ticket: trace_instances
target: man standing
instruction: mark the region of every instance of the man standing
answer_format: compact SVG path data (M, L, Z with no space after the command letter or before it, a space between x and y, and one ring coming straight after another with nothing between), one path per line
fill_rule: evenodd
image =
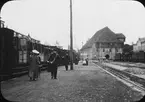
M64 64L67 72L68 68L69 62L69 57L67 53L64 58Z
M55 51L53 51L50 55L48 59L48 61L50 65L51 69L50 67L51 75L51 79L57 79L57 67L59 63L59 56L57 52Z

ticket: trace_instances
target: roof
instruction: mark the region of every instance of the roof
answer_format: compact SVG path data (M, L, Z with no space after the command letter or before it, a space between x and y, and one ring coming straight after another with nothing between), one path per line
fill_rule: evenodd
M145 42L145 37L143 38L139 38L140 42Z
M93 43L98 42L121 42L121 41L117 39L119 38L125 38L125 36L121 33L116 34L107 27L104 27L104 28L96 32L88 42L83 46L81 50L86 49L92 47Z
M125 36L121 33L116 33L116 36L119 38L125 38Z

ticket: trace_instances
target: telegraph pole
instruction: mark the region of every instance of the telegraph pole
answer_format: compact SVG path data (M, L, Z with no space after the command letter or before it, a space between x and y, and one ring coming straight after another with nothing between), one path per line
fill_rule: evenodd
M72 26L72 0L70 0L70 56L71 60L70 69L73 70L73 39Z

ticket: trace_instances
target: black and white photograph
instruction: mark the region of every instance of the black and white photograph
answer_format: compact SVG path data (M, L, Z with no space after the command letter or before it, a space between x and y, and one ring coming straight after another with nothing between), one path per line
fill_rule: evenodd
M1 96L4 100L12 102L143 102L145 97L145 5L139 1L133 0L9 0L3 3L0 12L0 86Z

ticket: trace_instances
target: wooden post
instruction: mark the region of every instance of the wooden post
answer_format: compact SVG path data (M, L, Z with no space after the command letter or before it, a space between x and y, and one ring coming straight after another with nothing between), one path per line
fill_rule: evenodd
M73 39L72 26L72 0L70 0L70 56L71 60L70 69L73 70Z

